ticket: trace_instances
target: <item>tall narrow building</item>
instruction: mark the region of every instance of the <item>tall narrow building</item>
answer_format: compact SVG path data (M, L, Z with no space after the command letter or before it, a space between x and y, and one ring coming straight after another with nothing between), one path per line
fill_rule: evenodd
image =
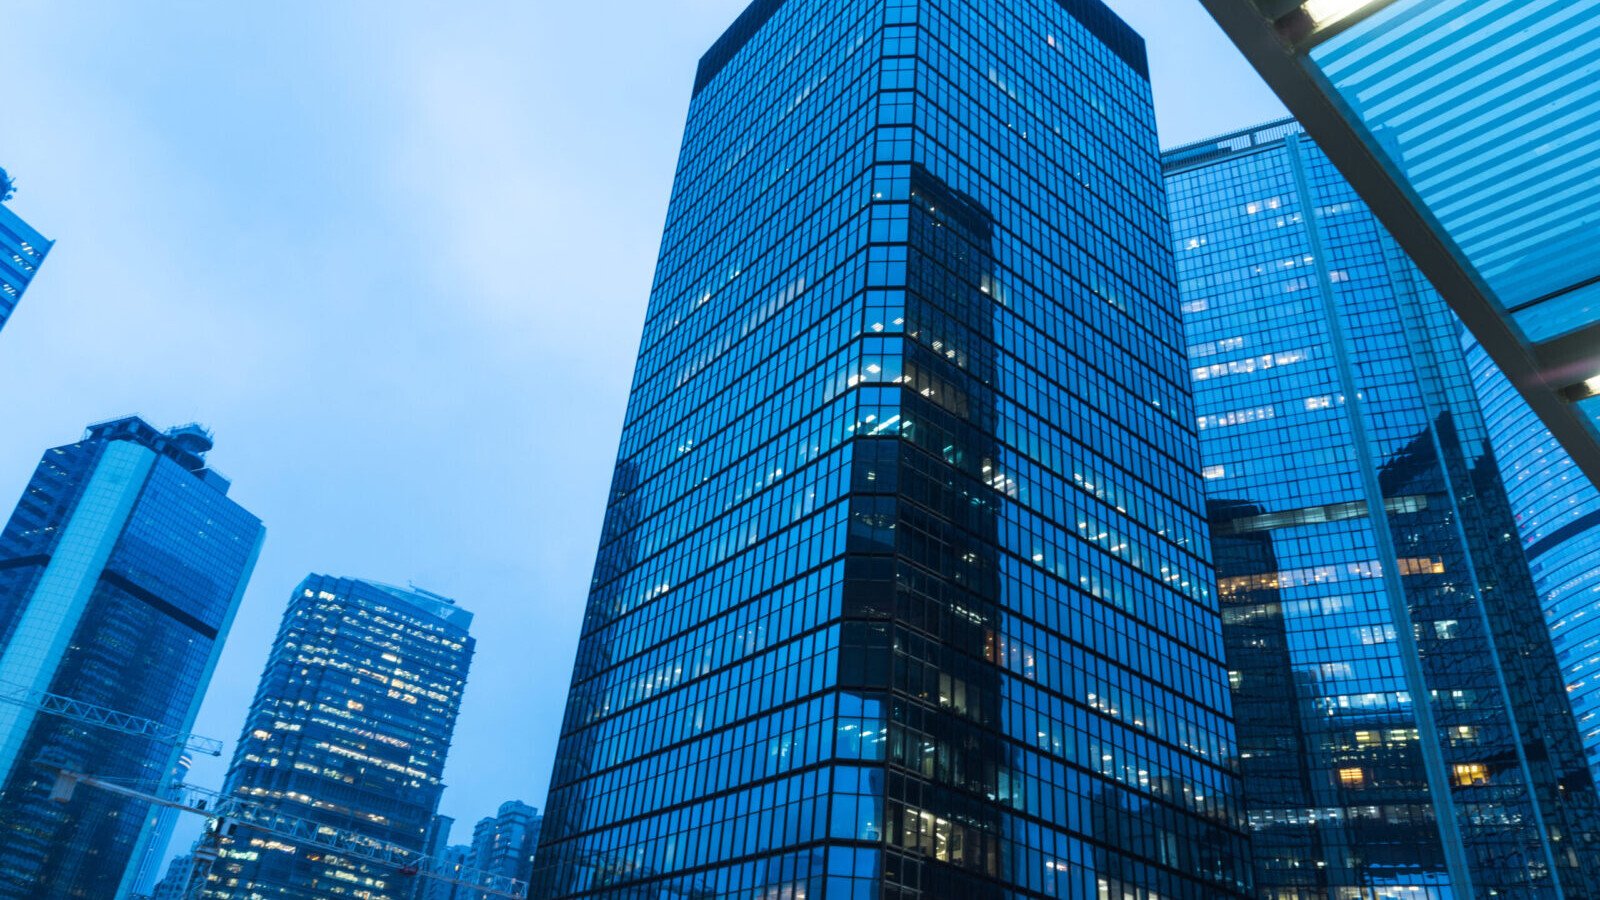
M0 897L15 900L126 897L164 817L150 806L97 789L81 788L65 805L49 800L56 767L89 774L148 792L168 791L179 773L185 747L46 713L38 704L44 693L150 720L173 734L190 730L255 562L265 532L259 520L226 496L230 484L205 462L213 441L197 425L161 432L137 417L92 425L83 441L46 451L0 539L0 691L11 701L0 704Z
M1237 800L1220 623L1206 551L1202 496L1143 41L1096 0L756 0L700 60L536 860L532 897L1087 898L1210 900L1247 896L1249 872Z
M452 600L414 587L400 588L370 581L311 575L292 594L226 779L225 794L270 806L285 814L418 853L425 848L444 786L441 779L475 643L467 632L473 616ZM416 878L398 868L288 842L260 831L243 830L222 842L220 859L212 866L204 896L213 900L323 900L330 897L353 897L362 900L411 900Z
M1168 152L1165 162L1248 813L1260 895L1273 900L1345 900L1349 898L1600 898L1600 827L1595 793L1486 430L1455 317L1319 149L1290 120Z
M13 184L4 169L0 169L0 330L5 325L53 244L3 204L13 195Z

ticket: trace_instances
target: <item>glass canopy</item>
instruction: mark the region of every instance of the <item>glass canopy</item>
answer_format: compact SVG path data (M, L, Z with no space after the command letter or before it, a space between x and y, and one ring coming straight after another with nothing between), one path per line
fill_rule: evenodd
M1600 485L1600 480L1600 270L1600 0L1199 0L1387 227L1585 473Z
M1308 56L1337 91L1393 167L1532 342L1555 338L1600 320L1600 3L1560 0L1400 0L1314 46Z

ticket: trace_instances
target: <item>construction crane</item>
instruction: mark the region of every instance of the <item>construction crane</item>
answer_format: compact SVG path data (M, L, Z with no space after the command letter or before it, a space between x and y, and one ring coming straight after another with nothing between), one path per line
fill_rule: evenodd
M35 690L8 682L0 682L0 701L93 726L158 742L183 746L194 752L220 758L223 747L222 741L181 732L155 721L40 690Z
M378 840L286 814L270 806L186 785L177 798L150 793L86 774L50 766L57 776L50 799L62 803L70 802L78 785L86 785L149 804L203 816L208 820L206 832L195 852L195 868L189 889L197 894L218 855L219 843L244 828L396 870L404 874L460 885L484 895L522 900L527 896L527 883L511 877L461 867Z

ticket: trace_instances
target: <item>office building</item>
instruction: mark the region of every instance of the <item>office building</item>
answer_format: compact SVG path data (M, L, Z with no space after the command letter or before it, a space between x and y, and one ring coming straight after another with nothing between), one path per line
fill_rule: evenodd
M1600 191L1595 190L1600 154L1592 123L1600 119L1600 3L1591 0L1202 0L1207 9L1443 296L1591 482L1600 483Z
M537 808L518 801L508 801L500 806L496 815L479 820L474 829L472 843L472 867L480 871L512 878L526 883L530 878L542 820ZM481 894L474 900L488 900L488 894Z
M189 732L255 562L265 532L259 520L227 497L229 482L206 464L212 438L196 425L161 432L137 417L92 425L82 441L46 451L0 539L0 687L14 702L0 704L0 869L0 898L126 898L164 817L148 805L84 786L65 804L49 800L58 767L157 793L169 790L178 776L185 746L45 713L36 702L45 693L148 720L171 735Z
M756 0L700 60L535 865L533 898L703 897L1236 898L1249 893L1219 622L1204 538L1203 503L1143 41L1096 0Z
M194 857L187 855L183 855L175 858L171 861L162 880L156 884L150 896L150 900L191 900L193 893L189 890L194 870Z
M1165 166L1245 791L1259 891L1268 900L1600 897L1600 839L1596 796L1493 453L1454 315L1320 150L1290 120L1168 152Z
M1600 493L1533 413L1475 340L1466 341L1475 381L1525 551L1571 700L1591 769L1600 778Z
M4 169L0 169L0 330L2 330L53 244L4 205L13 195L13 184Z
M225 782L225 793L272 807L288 815L406 850L423 851L443 788L442 775L474 646L468 630L473 616L447 598L416 588L400 588L369 581L311 574L295 589L283 618ZM204 896L210 900L318 900L339 895L371 900L411 900L417 879L399 868L282 841L264 832L243 829L222 842L220 859L212 866Z
M436 878L418 879L419 895L420 900L478 900L479 893L465 883L473 878L469 871L476 868L473 848L469 845L450 845L435 857L443 862L442 871L451 876L451 880Z

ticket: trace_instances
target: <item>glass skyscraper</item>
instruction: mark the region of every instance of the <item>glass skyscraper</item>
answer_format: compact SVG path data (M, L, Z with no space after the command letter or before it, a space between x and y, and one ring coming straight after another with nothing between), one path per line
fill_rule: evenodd
M1165 168L1196 407L1258 890L1269 900L1373 900L1600 897L1600 852L1595 793L1488 438L1455 317L1323 154L1289 121L1168 152Z
M703 56L696 80L535 866L532 897L1019 898L1214 900L1247 896L1249 873L1238 800L1220 624L1206 552L1203 502L1143 41L1095 0L757 0Z
M211 438L195 425L161 432L136 417L91 426L83 441L46 451L0 539L0 691L17 700L45 692L154 721L178 734L189 731L257 557L265 531L258 519L226 497L229 483L206 464ZM55 765L149 792L168 791L181 768L185 748L48 714L29 704L0 703L0 897L22 900L127 897L143 857L164 817L147 805L93 788L81 787L67 804L50 801Z
M0 330L4 326L53 244L3 204L12 196L12 183L4 169L0 169Z
M443 788L441 779L475 643L467 632L473 616L449 599L414 587L400 588L370 581L311 575L297 587L286 610L226 778L225 793L269 806L284 814L411 851L424 849ZM415 875L355 857L290 843L264 832L241 828L234 837L222 839L220 859L212 866L204 896L210 900L318 900L343 896L365 900L411 900Z
M1495 452L1500 463L1518 528L1549 627L1592 770L1600 775L1600 491L1588 480L1477 343L1469 338L1466 344Z

